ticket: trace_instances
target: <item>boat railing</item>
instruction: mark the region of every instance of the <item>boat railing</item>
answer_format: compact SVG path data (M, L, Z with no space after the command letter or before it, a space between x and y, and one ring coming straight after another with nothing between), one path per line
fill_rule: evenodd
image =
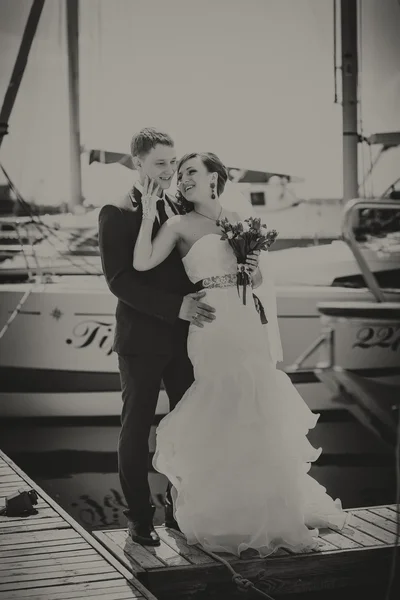
M345 206L342 221L342 236L344 240L350 248L358 264L365 281L377 302L381 303L387 301L385 291L380 287L378 282L370 268L366 259L363 254L355 235L354 227L356 220L356 211L366 209L374 210L391 209L400 210L399 202L395 201L379 199L352 199ZM321 334L301 354L286 370L287 373L301 373L302 370L308 370L304 366L305 361L320 351L323 356L315 366L319 369L331 368L334 363L334 328L325 323L322 328Z
M386 299L385 294L371 270L366 259L361 250L354 231L354 224L356 211L365 209L372 210L392 209L396 210L400 210L399 202L395 200L377 199L379 200L369 199L354 199L347 202L344 208L341 230L343 239L349 247L355 258L367 285L377 302L385 302Z

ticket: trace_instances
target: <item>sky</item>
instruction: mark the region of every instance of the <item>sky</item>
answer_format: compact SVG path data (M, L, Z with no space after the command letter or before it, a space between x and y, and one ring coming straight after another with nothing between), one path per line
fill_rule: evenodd
M143 126L154 126L168 131L175 139L178 153L206 150L216 152L227 165L290 173L305 178L300 194L313 197L340 197L342 193L341 106L334 103L333 32L333 0L141 0L84 0L80 5L80 83L81 141L85 149L96 148L127 152L132 134ZM65 19L65 3L61 0L48 0L45 5L24 77L10 122L10 131L1 148L0 159L25 197L48 203L69 201L68 105ZM379 131L400 130L400 5L398 0L362 0L360 14L360 108L362 132L366 135ZM4 96L31 3L27 0L0 0L0 99ZM120 166L87 165L86 155L82 158L84 195L95 204L100 204L123 192L132 180L132 173ZM399 152L385 156L374 180L373 192L383 191L399 174ZM369 152L360 152L360 173L368 169Z

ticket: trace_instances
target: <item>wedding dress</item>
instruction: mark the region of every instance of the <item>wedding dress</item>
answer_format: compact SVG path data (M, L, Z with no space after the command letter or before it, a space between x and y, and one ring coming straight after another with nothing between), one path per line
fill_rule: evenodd
M207 290L205 301L216 308L216 319L202 328L191 325L188 338L188 353L194 367L195 381L172 412L163 418L157 430L156 450L153 461L155 469L167 476L173 485L175 517L189 544L200 543L206 550L230 552L237 555L250 547L256 550L265 557L280 546L299 551L317 546L318 528L329 527L341 529L347 521L339 500L333 500L322 486L308 474L311 462L317 459L321 451L313 448L306 437L309 430L315 426L318 416L311 412L285 373L277 369L269 348L267 333L269 325L262 325L250 292L245 306L235 286ZM236 273L237 265L236 259L227 241L221 241L220 235L212 233L204 236L195 243L183 260L186 271L191 281L196 282L207 277Z

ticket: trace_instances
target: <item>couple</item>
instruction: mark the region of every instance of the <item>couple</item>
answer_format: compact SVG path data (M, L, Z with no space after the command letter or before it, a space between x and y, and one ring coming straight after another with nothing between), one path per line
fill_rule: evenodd
M263 325L253 300L244 305L236 287L237 261L227 241L222 241L217 219L226 217L231 221L247 218L252 213L246 202L236 211L221 196L227 180L227 169L213 153L186 154L177 164L173 140L166 134L147 127L132 138L131 152L140 180L119 204L103 206L99 216L99 241L104 273L111 292L118 298L114 350L118 353L123 403L118 453L120 481L128 506L128 529L133 540L151 546L161 543L152 523L153 514L147 477L148 439L162 379L169 398L171 411L158 426L154 467L169 479L166 500L166 526L179 528L190 543L198 543L207 550L239 554L250 547L265 556L281 546L298 551L317 547L316 527L342 528L347 520L339 500L333 501L324 488L307 474L311 464L319 455L305 437L319 418L311 413L286 374L275 368L277 353L271 319L274 308L265 293L268 324ZM254 286L261 298L270 278L262 256L254 255L247 260ZM171 199L166 193L177 170L178 201Z

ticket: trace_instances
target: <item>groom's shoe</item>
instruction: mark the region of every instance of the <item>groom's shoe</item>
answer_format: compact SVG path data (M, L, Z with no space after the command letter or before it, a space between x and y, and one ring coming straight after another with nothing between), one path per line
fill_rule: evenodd
M174 517L173 512L173 506L166 498L165 505L165 522L164 524L166 528L174 529L179 532L181 531L177 522Z
M154 546L160 545L160 539L152 524L152 523L128 520L128 531L130 536L133 541L143 545Z

